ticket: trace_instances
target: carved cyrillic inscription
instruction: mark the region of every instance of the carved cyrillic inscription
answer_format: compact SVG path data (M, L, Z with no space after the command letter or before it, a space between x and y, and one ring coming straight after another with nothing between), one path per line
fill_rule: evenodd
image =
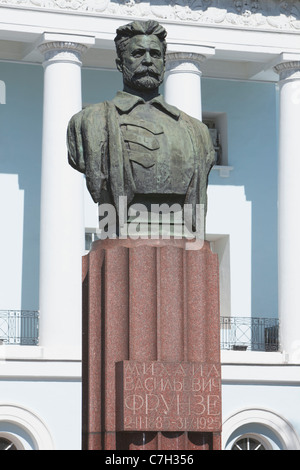
M137 431L197 431L201 432L214 431L221 431L221 382L220 365L216 364L160 362L156 361L148 362L125 361L117 364L117 390L120 395L117 399L118 425L118 430Z

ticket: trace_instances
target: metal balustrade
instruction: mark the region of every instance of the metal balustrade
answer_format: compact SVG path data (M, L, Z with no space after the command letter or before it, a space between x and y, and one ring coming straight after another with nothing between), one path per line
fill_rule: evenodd
M269 318L235 317L221 317L220 325L221 347L222 350L239 350L262 351L279 351L279 319ZM39 335L39 313L36 311L12 310L0 310L0 344L11 345L38 345Z
M221 317L221 349L226 350L240 350L263 351L279 351L279 321L275 318L264 318L242 317Z
M11 345L37 345L39 336L38 328L39 326L39 313L36 311L14 310L0 310L0 344Z

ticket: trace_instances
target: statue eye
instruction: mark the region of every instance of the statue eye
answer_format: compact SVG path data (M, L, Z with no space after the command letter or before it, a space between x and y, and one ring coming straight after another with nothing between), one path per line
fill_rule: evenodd
M151 57L156 58L161 58L161 52L157 50L154 50L150 52L151 56Z
M144 50L135 50L132 52L132 56L138 58L138 57L142 57L144 54Z

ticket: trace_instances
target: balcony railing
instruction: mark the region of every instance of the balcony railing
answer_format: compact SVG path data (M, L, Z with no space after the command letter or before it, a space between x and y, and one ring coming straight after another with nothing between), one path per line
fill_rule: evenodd
M37 311L11 310L0 310L0 344L11 345L37 345L39 336L38 329L39 315Z
M279 324L278 319L270 318L228 317L221 317L220 331L221 335L221 349L226 350L274 351L279 351ZM38 345L39 335L39 313L35 311L0 310L0 344L13 345Z
M221 349L226 350L240 350L263 351L279 351L279 323L278 319L272 318L235 317L234 317L221 317Z

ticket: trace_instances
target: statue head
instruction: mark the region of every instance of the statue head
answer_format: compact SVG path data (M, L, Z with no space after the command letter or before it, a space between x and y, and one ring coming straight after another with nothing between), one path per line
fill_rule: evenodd
M118 28L115 40L117 55L116 63L118 69L123 75L124 89L127 87L134 90L145 91L156 90L163 81L165 64L166 46L166 31L160 24L152 20L143 22L138 20Z

